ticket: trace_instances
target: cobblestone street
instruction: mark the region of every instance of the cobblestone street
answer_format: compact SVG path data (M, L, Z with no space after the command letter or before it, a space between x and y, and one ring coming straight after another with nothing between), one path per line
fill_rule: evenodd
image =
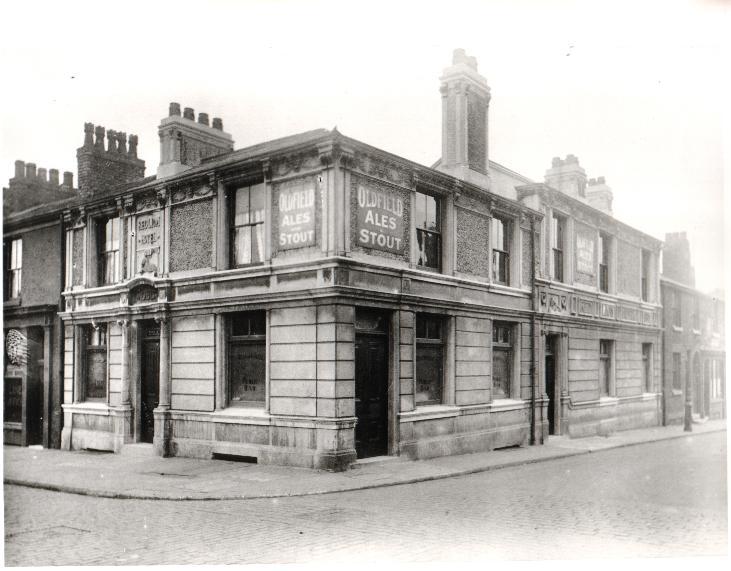
M278 499L180 502L102 499L5 485L5 562L9 565L57 565L286 563L351 560L356 553L360 563L382 559L402 562L471 561L486 559L551 559L716 555L727 554L726 467L726 432L722 432L612 450L599 453L430 482L316 496Z

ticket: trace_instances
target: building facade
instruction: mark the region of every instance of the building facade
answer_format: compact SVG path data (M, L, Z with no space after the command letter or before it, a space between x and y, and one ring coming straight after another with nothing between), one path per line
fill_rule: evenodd
M58 170L36 169L36 164L16 160L15 175L3 191L3 328L4 351L3 392L3 439L5 443L20 445L40 445L59 448L62 422L61 408L62 366L62 328L58 313L61 308L63 265L61 209L76 198L71 173L64 173L63 183L59 183Z
M86 123L78 152L78 193L62 204L48 205L59 225L61 320L58 362L63 364L61 448L120 451L126 445L147 441L162 456L237 457L252 461L339 470L364 457L391 455L423 458L544 442L552 434L580 436L660 424L662 418L659 242L611 217L611 192L602 178L588 181L576 158L557 159L541 184L490 160L488 145L490 89L473 59L459 49L442 77L443 127L442 158L428 168L327 129L311 131L238 150L220 120L173 103L159 126L160 160L156 174L145 178L145 163L136 155L137 137Z
M663 273L661 279L661 287L663 310L663 406L663 424L675 424L684 422L687 404L693 420L726 418L725 373L725 354L724 301L721 297L704 294L695 289L694 271L690 259L690 249L686 233L666 234L663 256Z

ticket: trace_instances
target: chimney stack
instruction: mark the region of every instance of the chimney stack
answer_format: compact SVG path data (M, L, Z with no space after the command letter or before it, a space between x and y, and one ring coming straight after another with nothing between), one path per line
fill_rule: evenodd
M43 183L47 183L48 181L47 173L47 169L45 168L38 168L37 175L39 182Z
M233 141L231 135L223 131L223 124L221 118L215 117L211 126L209 122L209 114L205 112L200 112L196 123L193 108L185 107L182 118L179 113L180 103L170 103L168 116L161 120L158 130L160 141L160 163L157 170L157 178L164 178L181 172L198 165L207 158L233 151Z
M20 179L24 178L25 176L25 162L21 160L16 160L15 163L15 178Z
M63 174L63 182L62 187L70 191L73 187L73 173L66 170Z
M574 154L569 154L564 161L557 157L552 158L552 167L545 172L545 184L575 198L585 198L586 192L587 177L584 169L580 166L578 158Z
M467 56L463 49L456 49L453 53L452 65L445 69L441 78L442 110L442 154L439 169L462 180L478 185L486 189L490 189L488 137L490 89L485 78L479 74L476 57Z
M49 184L53 186L58 187L59 185L59 173L58 169L50 169L49 172Z
M662 272L663 276L691 287L695 287L695 278L694 269L691 263L690 245L686 232L677 232L673 233L666 233L662 254L663 263L662 266Z
M36 179L36 165L33 163L26 163L26 179L32 180Z
M589 180L589 184L586 191L586 198L589 205L610 215L612 214L613 193L611 189L606 183L604 175L597 178Z
M84 123L84 145L77 150L79 192L86 198L106 193L116 186L122 184L141 180L144 176L145 165L144 161L137 158L137 137L132 134L129 138L129 151L127 147L127 136L125 132L108 129L100 125L96 126L91 123ZM64 180L63 187L71 188L73 181L71 173L64 173ZM107 140L106 149L104 143L105 135ZM95 140L92 145L92 132Z

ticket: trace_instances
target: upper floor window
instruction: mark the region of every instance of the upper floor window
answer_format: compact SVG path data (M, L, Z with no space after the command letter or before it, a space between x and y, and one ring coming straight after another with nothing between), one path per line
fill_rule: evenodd
M692 328L697 331L701 330L700 329L700 319L699 298L695 295L692 300Z
M8 240L4 245L4 296L5 300L14 299L20 297L21 289L22 267L22 238Z
M510 233L510 221L499 218L493 218L491 226L491 241L493 258L492 261L492 275L494 283L509 285L509 267L510 261L509 257Z
M560 282L564 281L564 259L565 239L566 223L565 219L554 214L552 218L552 230L551 234L552 250L552 275L553 279Z
M85 353L84 398L88 401L99 401L106 400L107 392L107 329L106 324L100 324L95 327L91 326L86 328Z
M231 234L231 266L234 267L263 262L264 258L264 228L266 193L264 184L241 187L235 190L232 201Z
M671 304L672 320L672 324L677 327L682 327L682 313L681 296L679 291L671 291Z
M650 293L649 288L650 284L649 280L650 268L650 254L647 250L642 250L642 257L641 264L642 262L641 287L641 297L642 301L649 301L649 295Z
M120 219L117 217L101 220L97 226L98 236L97 240L99 271L99 283L103 285L116 283L119 278L119 231Z
M266 359L266 315L264 311L250 311L230 314L228 318L229 327L228 334L228 402L230 406L253 406L260 407L264 405L265 399Z
M512 363L513 359L513 328L511 324L496 322L493 323L493 394L493 399L511 398Z
M416 386L415 405L441 404L442 398L444 345L443 340L443 321L440 317L429 315L417 314L416 319Z
M609 291L609 239L605 234L600 234L598 245L599 250L598 254L599 262L599 290L606 293Z
M642 343L642 366L643 390L648 393L653 392L653 379L652 356L652 344L648 343Z
M418 265L431 268L439 269L441 260L441 203L436 197L416 191L415 218L415 223L418 248Z
M74 230L66 230L65 235L65 288L70 288L73 284L73 242Z

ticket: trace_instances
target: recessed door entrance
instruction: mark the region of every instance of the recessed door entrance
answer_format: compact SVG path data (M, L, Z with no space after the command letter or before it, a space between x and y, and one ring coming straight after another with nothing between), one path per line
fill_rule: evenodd
M355 432L355 442L357 457L363 458L387 454L388 450L388 329L388 318L383 314L358 310L356 318L355 361L355 411L357 422Z
M159 328L156 324L144 328L143 333L141 357L141 426L140 441L153 443L154 429L154 417L153 412L159 402L159 361L160 351Z
M554 342L553 336L546 337L545 356L545 388L548 399L548 407L547 416L549 427L549 435L556 435L556 416L555 412L556 406L556 385L555 381L556 377L555 370L556 361L553 348Z

